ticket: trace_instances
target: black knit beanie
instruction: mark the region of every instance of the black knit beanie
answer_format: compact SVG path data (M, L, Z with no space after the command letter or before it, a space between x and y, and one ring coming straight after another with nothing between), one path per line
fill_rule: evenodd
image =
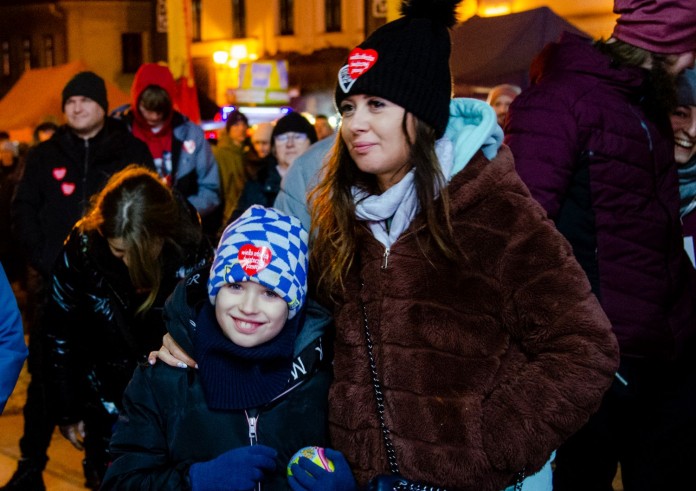
M460 0L411 0L402 3L401 10L403 17L388 23L374 31L365 41L351 51L345 64L339 71L335 97L337 108L343 99L350 95L361 94L382 97L400 106L434 128L439 138L444 134L449 117L449 105L452 93L452 81L449 63L451 44L449 29L456 23L455 9Z
M311 143L315 143L318 139L314 126L304 117L300 114L293 111L278 120L274 126L272 134L272 142L276 136L289 132L305 133L308 137Z
M103 79L96 74L90 71L85 71L77 74L66 84L62 92L62 107L64 108L67 99L73 96L81 96L90 98L101 106L108 113L108 104L106 87Z

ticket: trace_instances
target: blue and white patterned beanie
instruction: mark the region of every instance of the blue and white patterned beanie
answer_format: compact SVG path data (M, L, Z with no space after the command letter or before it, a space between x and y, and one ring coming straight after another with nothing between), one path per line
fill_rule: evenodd
M287 302L289 310L288 319L292 319L305 303L307 289L308 251L308 234L297 217L287 215L273 208L268 208L258 205L253 205L236 220L227 226L222 235L216 251L208 282L208 292L210 301L214 305L217 294L223 285L236 282L253 281L274 291Z

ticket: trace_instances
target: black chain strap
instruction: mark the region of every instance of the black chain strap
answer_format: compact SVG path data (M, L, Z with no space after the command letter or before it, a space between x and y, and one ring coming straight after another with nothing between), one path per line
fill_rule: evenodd
M390 436L390 432L386 424L384 413L384 396L381 384L378 376L376 363L373 352L373 346L371 334L369 328L366 308L361 299L360 304L362 309L365 335L370 367L371 376L381 430L386 449L388 463L391 473L395 475L399 475L399 468L394 447ZM445 489L411 482L399 478L394 484L393 489L396 491L446 491Z
M384 395L377 371L377 367L373 352L373 344L371 335L368 324L368 320L366 308L363 301L359 300L363 315L364 328L372 382L381 430L386 449L388 463L391 473L395 475L399 475L399 468L394 447L390 436L390 432L386 424L384 413ZM446 491L445 489L431 486L414 483L401 479L395 482L393 489L396 491ZM517 474L514 486L514 491L522 491L523 487L523 482L526 476L524 469Z

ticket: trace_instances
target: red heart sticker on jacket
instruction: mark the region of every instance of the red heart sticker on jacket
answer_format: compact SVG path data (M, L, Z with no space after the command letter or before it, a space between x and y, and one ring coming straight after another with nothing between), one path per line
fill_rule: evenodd
M192 154L194 153L196 148L196 144L194 140L185 140L182 145L184 149L188 154Z
M65 167L58 167L60 168L54 168L52 171L53 178L59 181L63 179L65 177L67 170Z
M250 276L257 274L268 266L272 259L272 253L270 248L264 246L260 247L257 247L252 244L246 244L239 249L238 256L238 260L245 273Z
M62 183L61 184L61 190L65 196L70 196L75 191L75 187L76 187L74 183L64 182Z
M356 79L370 69L376 62L378 58L378 54L375 50L371 49L364 50L359 48L354 48L350 53L348 59L348 73L351 79Z

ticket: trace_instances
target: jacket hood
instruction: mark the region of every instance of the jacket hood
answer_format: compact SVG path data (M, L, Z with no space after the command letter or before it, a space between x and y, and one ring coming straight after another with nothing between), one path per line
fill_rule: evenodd
M173 106L175 101L176 85L172 74L168 67L155 63L147 63L140 66L135 75L133 83L131 87L131 110L136 121L141 124L147 125L138 110L138 101L142 93L148 86L153 85L159 86L165 90L169 96Z
M497 119L494 109L488 104L483 101L467 98L455 98L450 103L450 116L444 137L437 142L436 151L446 178L450 179L465 167L477 151L481 150L489 161L495 157L503 141L503 131L497 123ZM447 146L451 146L451 150L447 150Z
M599 79L623 92L638 92L645 81L647 71L639 67L623 66L617 64L609 57L600 52L593 44L593 39L564 31L559 42L547 44L531 63L530 70L530 80L533 86L545 78L563 72L571 72L576 75L587 75Z

